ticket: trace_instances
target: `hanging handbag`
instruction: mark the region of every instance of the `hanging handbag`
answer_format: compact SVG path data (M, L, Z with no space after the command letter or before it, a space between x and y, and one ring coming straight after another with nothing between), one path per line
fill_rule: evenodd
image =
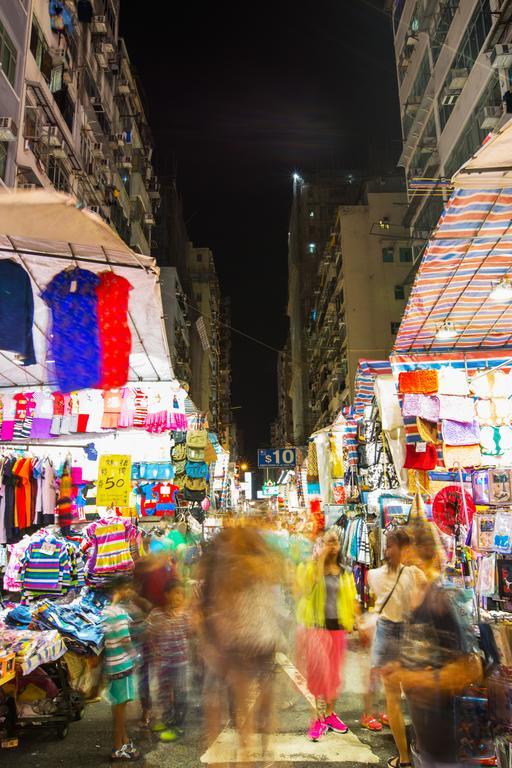
M185 472L189 478L208 478L208 466L206 462L200 462L186 461L186 467Z
M173 446L171 450L171 456L174 462L180 462L186 460L187 452L185 444L179 444Z
M193 448L200 448L205 449L207 444L208 434L206 429L199 429L195 430L189 430L187 433L187 437L186 442L188 447Z
M191 447L187 447L186 453L186 457L188 461L193 462L204 462L205 458L205 449L201 448Z
M185 488L183 493L185 500L199 503L205 498L206 494L206 490L196 491L186 487Z

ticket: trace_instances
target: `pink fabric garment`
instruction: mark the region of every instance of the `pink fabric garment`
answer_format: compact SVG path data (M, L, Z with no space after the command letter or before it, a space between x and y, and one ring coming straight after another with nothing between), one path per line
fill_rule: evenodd
M478 422L474 421L470 423L456 421L448 419L442 420L442 433L443 439L446 445L459 446L463 446L477 444L480 442L480 428Z
M173 411L168 415L170 416L169 421L170 429L178 431L186 431L188 426L187 421L185 414Z
M167 411L162 411L154 413L148 413L145 424L146 431L151 433L160 434L170 429L169 422L169 415Z
M332 701L336 699L341 690L343 682L343 669L346 655L347 639L345 630L329 630L322 628L306 628L300 627L297 633L297 649L299 669L305 676L310 693L317 698L321 697L327 701Z
M82 467L78 466L71 466L71 477L72 485L79 485L83 483L83 474Z
M135 391L130 387L125 387L122 392L122 400L121 409L118 426L122 428L131 428L134 426L135 408L135 400L136 396Z
M14 420L3 420L1 430L1 437L2 441L9 441L13 440L15 423Z
M409 394L405 394L403 400L403 407L402 409L404 417L420 417L428 421L435 422L439 421L439 398L435 395Z

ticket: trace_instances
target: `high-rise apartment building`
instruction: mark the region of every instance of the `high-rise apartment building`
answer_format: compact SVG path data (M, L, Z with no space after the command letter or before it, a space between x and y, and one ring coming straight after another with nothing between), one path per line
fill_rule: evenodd
M231 429L232 418L231 383L232 379L231 370L231 356L232 350L231 327L231 300L228 296L221 299L220 316L220 360L219 383L219 436L221 443L227 450L231 449L232 430Z
M284 349L278 353L277 364L277 384L278 400L277 417L271 426L271 446L277 448L293 444L293 424L292 403L290 395L292 378L292 362L290 348L290 340L289 337Z
M338 205L356 203L361 193L361 183L358 175L346 172L337 172L312 175L305 180L295 173L293 183L293 198L290 221L288 253L288 313L290 324L290 349L292 368L289 394L291 399L293 424L292 437L293 443L298 446L305 444L310 431L311 421L309 409L309 366L306 330L313 304L313 285Z
M15 186L16 176L16 157L21 119L24 88L24 56L27 49L31 0L4 0L0 5L0 168L0 185L10 187Z
M323 252L314 289L314 303L308 326L310 393L309 404L313 430L333 423L342 407L353 400L356 369L360 359L385 359L391 352L407 298L403 283L411 268L413 258L408 230L400 226L407 200L403 176L368 180L360 204L338 207L331 233Z
M46 0L5 0L0 7L0 173L6 185L24 188L50 187L74 194L79 202L101 215L133 249L148 254L151 250L151 235L160 194L152 165L152 141L141 98L125 45L118 32L119 0L94 0L77 3L50 3Z
M209 415L209 423L212 430L218 432L220 420L220 379L221 357L220 310L221 309L220 288L212 251L207 248L196 248L190 242L188 252L188 272L191 283L196 311L191 314L192 327L191 332L191 358L192 378L191 393L197 407Z
M403 150L398 164L404 168L409 186L409 205L403 223L411 228L415 257L419 256L443 209L448 192L439 187L431 192L413 189L412 179L449 179L480 145L487 135L503 118L502 97L510 86L512 67L512 48L511 3L503 0L394 0L390 5L393 29L403 136Z

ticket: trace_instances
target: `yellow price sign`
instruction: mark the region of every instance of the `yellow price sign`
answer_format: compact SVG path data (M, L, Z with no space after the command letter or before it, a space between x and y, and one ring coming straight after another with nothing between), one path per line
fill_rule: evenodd
M99 464L96 505L99 506L128 506L131 492L131 466L132 464L130 455L120 455L108 454L100 457Z

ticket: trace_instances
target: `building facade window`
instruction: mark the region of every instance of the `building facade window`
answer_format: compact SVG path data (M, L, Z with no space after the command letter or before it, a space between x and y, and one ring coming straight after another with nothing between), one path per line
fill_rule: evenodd
M396 300L404 300L405 298L405 294L404 287L400 285L394 287L394 295Z
M197 252L196 257L197 262L202 262L202 253L198 253Z
M493 23L493 18L490 6L490 0L478 0L476 8L466 29L458 50L454 58L443 87L440 92L438 102L441 131L445 127L456 103L456 99L450 99L450 103L442 104L447 94L446 87L453 70L467 70L468 74L473 67L482 49Z
M489 128L480 128L481 114L484 107L493 106L501 107L501 93L497 74L493 73L491 82L486 89L472 112L469 116L460 137L448 159L445 170L445 174L450 177L467 161L482 143L489 132Z
M411 263L412 261L412 248L410 247L400 247L399 252L399 259L401 263Z
M431 74L430 64L428 50L426 50L423 57L414 82L407 100L409 106L419 104L421 101L429 83ZM403 128L404 138L406 138L414 121L416 113L415 109L406 109L403 118Z
M47 83L49 84L51 80L53 64L48 45L39 25L34 15L32 22L30 45L30 49L38 67Z
M9 145L8 142L0 142L0 178L5 181L7 166L7 159L8 149Z
M17 51L15 46L2 23L0 21L0 62L2 70L10 83L13 87L15 86L16 78Z
M433 60L434 64L436 63L451 26L452 21L459 6L459 0L450 0L441 4L435 19L434 26L430 35Z
M397 335L400 327L400 322L394 321L392 321L390 325L391 329L391 334L393 335Z
M386 247L382 248L382 261L386 263L390 263L394 261L394 249L391 247Z

